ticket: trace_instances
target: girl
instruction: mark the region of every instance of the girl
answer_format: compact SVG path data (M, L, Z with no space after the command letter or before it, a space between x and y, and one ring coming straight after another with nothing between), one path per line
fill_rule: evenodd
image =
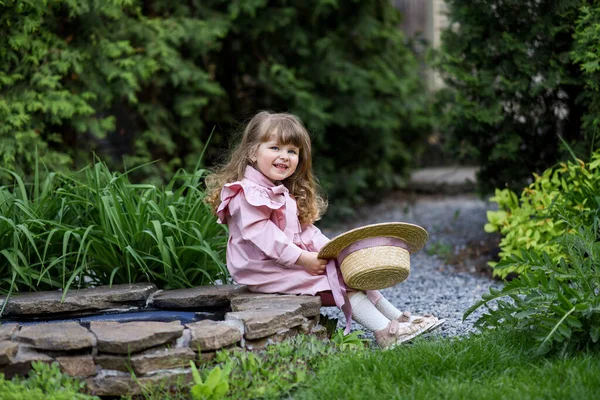
M329 241L313 224L325 211L327 204L318 193L318 186L312 172L311 145L309 134L299 119L292 114L263 112L254 116L245 128L241 142L231 155L230 159L221 169L207 177L208 201L218 217L218 222L228 224L227 266L235 282L245 285L254 292L320 295L324 305L332 305L331 286L325 271L327 260L317 258L318 251ZM354 320L373 332L379 347L388 348L414 337L439 325L441 321L431 315L413 317L398 310L377 291L349 291L349 300Z

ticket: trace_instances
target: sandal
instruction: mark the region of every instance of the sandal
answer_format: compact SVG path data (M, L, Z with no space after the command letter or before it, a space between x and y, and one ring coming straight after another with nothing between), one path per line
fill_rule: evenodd
M384 350L389 348L395 344L398 338L399 330L399 324L400 324L397 320L393 320L388 324L386 328L380 330L374 331L374 334L376 341L380 348L384 349Z
M420 324L412 322L400 322L399 325L400 332L399 332L397 341L396 341L395 345L410 341L416 337L427 332L427 326L423 324Z
M374 332L375 339L380 347L384 350L390 349L400 344L408 341L425 332L426 331L424 327L417 324L406 322L401 322L394 320L389 323L387 327L383 329Z
M430 326L427 328L426 332L431 332L436 329L438 328L445 323L446 320L444 319L439 319L431 314L426 314L422 317L426 318L430 318L434 320L434 323Z
M445 323L445 319L439 319L431 314L426 314L422 316L413 316L409 311L405 311L397 318L398 322L403 323L409 322L425 328L424 332L430 332L436 329Z

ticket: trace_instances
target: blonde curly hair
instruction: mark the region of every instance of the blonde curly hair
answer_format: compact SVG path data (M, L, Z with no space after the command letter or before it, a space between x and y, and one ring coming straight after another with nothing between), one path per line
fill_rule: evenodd
M321 217L327 207L327 203L319 194L319 186L312 172L312 160L310 136L300 119L290 113L272 113L268 111L260 111L248 123L239 144L232 152L228 161L214 172L208 175L206 179L207 193L205 200L215 213L220 203L220 193L224 184L239 181L243 178L246 166L253 164L250 158L256 151L261 143L267 142L274 137L278 143L285 145L292 145L299 148L299 160L297 168L292 175L281 182L289 191L297 203L299 222L304 225L315 222Z

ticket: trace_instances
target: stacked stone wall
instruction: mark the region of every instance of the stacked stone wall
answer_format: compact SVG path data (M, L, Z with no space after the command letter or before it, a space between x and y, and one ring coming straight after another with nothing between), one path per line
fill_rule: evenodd
M71 376L84 379L91 394L102 396L115 396L141 393L142 386L159 382L185 384L191 381L190 360L199 366L213 358L217 350L233 347L257 350L301 333L326 337L326 329L318 324L321 304L319 297L304 296L256 294L239 285L206 286L187 289L160 291L152 284L134 284L69 291L63 299L63 292L26 293L0 299L0 307L5 306L0 323L0 371L8 378L18 375L25 376L31 369L32 362L58 363L62 371ZM171 321L140 321L120 322L105 320L85 322L83 317L103 313L110 318L111 312L143 310L186 310L205 315L207 310L223 309L225 319L217 321L206 319L193 322ZM53 319L34 324L17 321L42 319Z

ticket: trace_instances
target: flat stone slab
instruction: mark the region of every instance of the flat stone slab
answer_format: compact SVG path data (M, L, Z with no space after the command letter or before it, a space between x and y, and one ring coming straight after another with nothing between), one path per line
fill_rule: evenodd
M142 387L147 386L165 384L188 385L192 380L191 368L179 369L161 371L157 373L132 379L130 374L122 373L118 375L102 374L86 380L87 387L91 394L98 396L110 396L137 395L142 393Z
M179 321L167 322L160 322L144 321L142 322L129 322L125 323L111 322L92 322L90 325L91 332L95 334L98 342L97 346L99 351L108 353L125 354L135 353L143 350L175 340L182 335L184 328Z
M10 364L3 366L1 372L5 374L5 379L10 379L15 376L26 376L31 369L32 363L35 361L43 362L49 364L53 362L54 358L42 353L38 352L34 349L26 345L20 344L17 353L13 359L12 359Z
M139 284L129 284L106 286L77 290L71 289L67 293L63 302L62 300L63 291L27 293L10 296L3 315L31 315L64 313L68 312L117 308L127 305L143 306L150 294L158 290L153 283L141 283ZM0 300L0 308L4 303L6 297L2 296Z
M198 350L202 352L215 350L235 344L242 340L242 335L239 329L226 323L208 320L205 320L188 324L185 326L190 329L191 335L190 348L194 350Z
M106 370L114 370L129 373L133 371L138 374L149 372L149 367L162 367L162 369L168 369L180 367L189 367L189 361L191 360L198 364L204 363L210 361L214 358L215 353L207 353L197 354L191 349L187 347L178 348L162 349L156 351L148 350L132 357L127 355L99 354L94 357L95 363L102 368ZM184 365L179 365L182 360Z
M252 340L267 337L289 328L301 325L307 320L300 313L300 305L293 310L259 310L234 312L226 313L225 320L238 321L243 322L244 328L244 337L249 340Z
M66 322L62 323L47 323L25 326L17 333L15 338L17 341L29 344L33 347L38 349L56 351L80 350L93 347L95 343L95 337L85 328L75 322Z
M0 365L2 365L10 363L17 353L18 349L18 344L7 340L2 340L0 343Z
M82 378L92 376L97 373L95 364L92 355L82 355L80 356L72 356L56 357L56 360L59 364L62 371L68 375L74 377L78 377Z
M0 340L10 340L19 327L19 325L15 323L8 323L4 324L0 324Z
M191 348L177 348L173 349L163 349L155 352L138 355L131 358L131 364L135 373L139 376L153 371L177 368L189 368L189 361L192 361L196 359L196 354Z
M111 354L99 354L94 357L95 364L102 368L108 370L115 370L125 372L130 372L133 368L131 364L131 357L127 356Z
M418 191L428 193L445 193L450 194L470 192L474 191L477 180L476 176L479 168L470 166L448 166L444 167L432 167L415 170L411 175L409 183L409 188Z
M316 296L279 295L251 294L246 294L231 298L231 307L233 312L259 309L274 310L295 308L300 305L300 314L306 317L313 317L320 314L321 302L320 298Z
M213 286L202 286L185 289L168 290L157 293L153 298L153 305L158 308L165 309L188 309L208 307L228 307L230 302L229 298L236 293L243 292L247 289L242 285L215 285Z

